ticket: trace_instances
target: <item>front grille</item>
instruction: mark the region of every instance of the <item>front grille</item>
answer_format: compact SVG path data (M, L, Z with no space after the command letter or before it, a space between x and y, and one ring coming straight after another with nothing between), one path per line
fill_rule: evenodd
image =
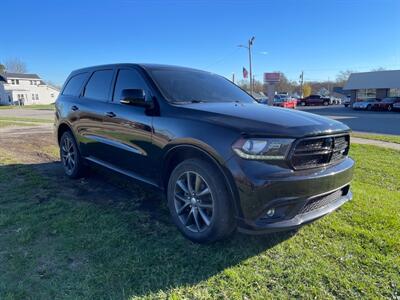
M335 201L341 197L345 194L345 189L341 189L326 195L309 200L305 205L299 212L299 214L304 214L309 212L326 206Z
M319 167L339 161L347 156L349 149L350 139L349 135L342 135L338 136L329 136L325 137L309 138L301 140L296 144L291 157L292 166L296 169L303 169Z

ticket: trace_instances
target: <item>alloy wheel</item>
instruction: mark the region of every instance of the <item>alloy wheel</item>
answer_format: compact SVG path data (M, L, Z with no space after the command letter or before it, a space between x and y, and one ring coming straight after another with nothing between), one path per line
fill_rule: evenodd
M75 168L77 155L76 154L76 150L74 146L73 142L70 137L66 137L63 139L63 143L61 147L61 152L62 160L65 170L68 175L72 174Z
M203 177L199 174L193 171L187 171L182 174L175 183L174 198L174 206L179 219L187 229L193 232L203 232L210 226L213 218L214 204L214 200L209 186Z

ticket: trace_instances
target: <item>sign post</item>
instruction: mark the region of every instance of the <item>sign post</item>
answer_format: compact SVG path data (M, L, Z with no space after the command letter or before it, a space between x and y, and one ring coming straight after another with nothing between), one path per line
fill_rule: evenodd
M268 103L268 105L273 105L273 102L275 94L275 84L279 82L280 80L280 73L275 72L273 73L264 73L264 85L267 85Z

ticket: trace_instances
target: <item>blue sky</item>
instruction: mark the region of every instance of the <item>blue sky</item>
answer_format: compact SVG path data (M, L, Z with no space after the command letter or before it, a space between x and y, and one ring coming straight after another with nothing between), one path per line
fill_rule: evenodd
M29 71L40 74L43 78L61 84L72 69L92 65L117 62L149 62L182 65L208 70L229 77L234 72L240 80L243 66L248 67L247 50L236 46L247 42L248 38L254 35L254 74L261 80L263 72L278 70L284 72L290 79L297 80L300 73L304 69L306 80L319 80L334 79L339 71L348 69L365 71L382 66L387 69L400 69L400 0L283 0L279 1L245 0L216 0L212 1L190 0L186 1L172 0L110 0L100 1L70 0L66 1L54 0L28 1L1 0L1 20L3 30L0 35L0 62L9 58L18 57L27 63Z

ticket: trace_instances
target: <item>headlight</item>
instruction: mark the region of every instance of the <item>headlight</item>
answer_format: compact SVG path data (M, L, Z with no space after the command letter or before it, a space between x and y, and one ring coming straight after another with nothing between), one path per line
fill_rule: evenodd
M233 145L233 149L236 154L242 158L246 159L261 160L281 160L285 159L290 149L292 143L295 139L269 138L251 138L247 139L240 139Z

